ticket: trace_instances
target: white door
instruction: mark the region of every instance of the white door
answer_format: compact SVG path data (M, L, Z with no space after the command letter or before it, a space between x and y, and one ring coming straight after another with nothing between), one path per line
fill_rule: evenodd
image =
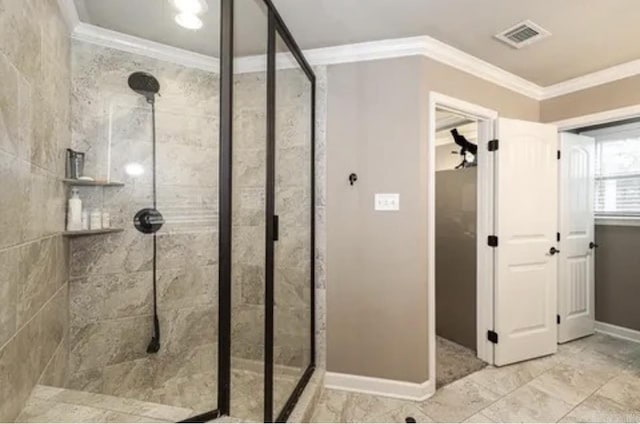
M558 312L559 318L558 341L562 343L586 336L594 333L595 318L594 251L594 190L595 140L589 137L563 132L560 136L561 159L560 164L560 192L559 201L560 241L558 295Z
M557 253L556 234L558 230L558 184L557 152L558 135L556 126L530 122L506 119L498 119L499 147L496 158L496 199L495 230L498 237L498 245L495 252L494 327L498 340L495 346L494 361L495 365L503 365L555 353L557 349Z

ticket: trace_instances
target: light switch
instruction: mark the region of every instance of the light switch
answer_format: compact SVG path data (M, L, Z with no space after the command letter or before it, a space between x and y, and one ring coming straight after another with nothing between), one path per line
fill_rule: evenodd
M400 195L396 193L375 193L375 202L374 209L377 211L398 211L400 208L399 201L400 203Z

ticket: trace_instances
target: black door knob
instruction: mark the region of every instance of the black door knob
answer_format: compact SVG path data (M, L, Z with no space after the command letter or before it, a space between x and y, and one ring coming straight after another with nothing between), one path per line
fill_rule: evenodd
M599 245L593 242L590 242L589 244L589 248L591 249L598 248L599 246Z
M549 254L552 256L558 253L560 253L560 251L554 247L551 247L549 251Z

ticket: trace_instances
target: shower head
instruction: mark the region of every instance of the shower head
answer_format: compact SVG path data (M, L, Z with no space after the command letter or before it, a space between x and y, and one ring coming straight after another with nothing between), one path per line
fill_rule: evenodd
M128 86L134 91L144 96L150 104L155 102L155 95L160 91L160 85L157 79L151 74L144 72L135 72L128 77Z

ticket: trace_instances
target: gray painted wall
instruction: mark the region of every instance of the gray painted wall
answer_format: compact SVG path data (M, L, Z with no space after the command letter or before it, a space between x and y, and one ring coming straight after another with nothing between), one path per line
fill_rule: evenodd
M595 280L596 320L599 321L640 331L640 227L616 226L596 226L595 239L600 246L596 252L595 267Z
M477 182L477 168L441 171L436 172L436 334L476 351L477 346L476 335L476 272Z
M419 141L423 135L420 130L421 113L426 113L426 105L420 105L420 63L418 58L406 58L397 60L368 62L328 67L328 121L327 268L327 362L329 371L406 381L421 382L427 378L427 337L426 240L422 240L427 229L422 204L426 204L426 177L420 166L421 147ZM384 193L400 193L400 212L377 212L372 209L375 192ZM353 186L348 185L348 177L351 172L357 173L360 180Z
M431 90L497 110L506 117L538 121L540 103L434 61L420 57L401 58L328 66L327 194L327 371L421 383L428 379L427 240L427 171L428 97ZM393 213L382 213L372 210L375 192L400 194L401 211ZM347 179L351 171L359 174L359 180L354 187L349 186Z

